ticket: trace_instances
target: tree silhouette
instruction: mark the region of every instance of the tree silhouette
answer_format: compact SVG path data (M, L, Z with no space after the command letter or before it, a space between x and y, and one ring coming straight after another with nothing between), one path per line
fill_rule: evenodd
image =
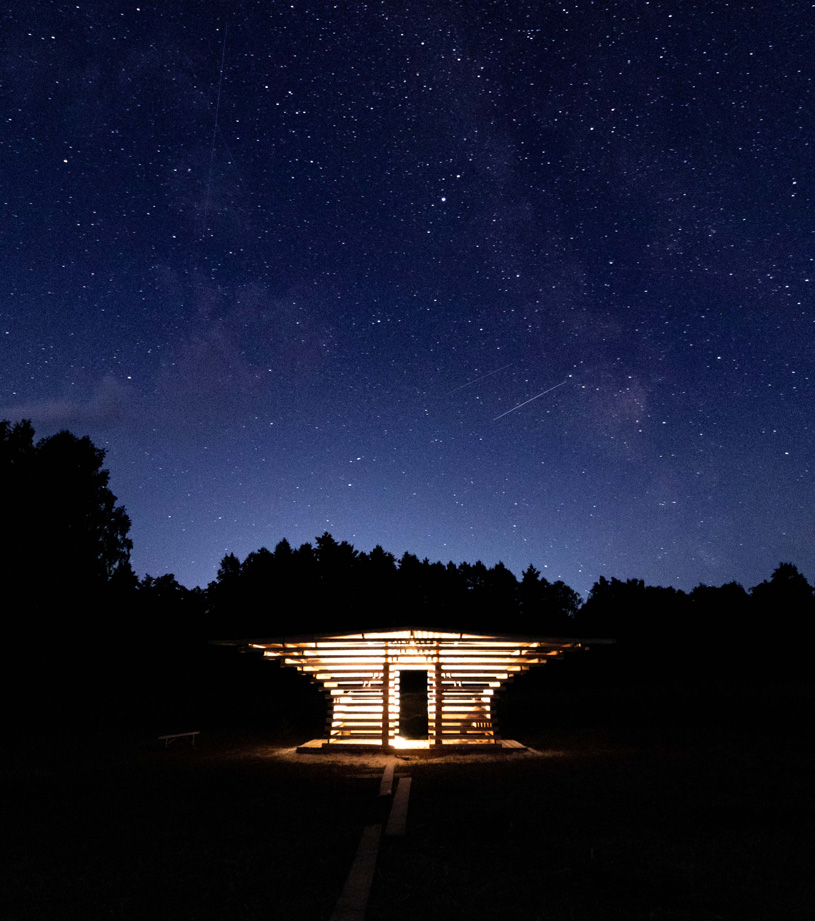
M315 551L318 569L318 576L321 598L321 609L325 613L327 622L340 626L347 623L348 618L358 607L358 590L359 586L358 571L359 564L357 552L348 541L337 542L327 531L316 539Z
M743 634L745 643L755 643L755 639L770 627L776 635L785 639L783 655L777 656L766 664L767 669L788 677L798 674L808 673L810 669L808 661L809 651L805 639L809 634L815 610L815 600L812 587L794 564L783 562L773 571L771 578L753 587L750 593L750 607Z
M129 518L109 488L109 474L102 466L105 454L86 437L78 438L66 430L36 442L30 421L0 424L0 531L3 547L0 562L1 607L4 615L4 634L8 650L13 650L19 675L25 675L25 684L14 688L15 705L9 718L25 726L44 719L51 725L63 718L88 719L100 700L110 700L121 669L121 659L133 637L133 603L137 582L130 566ZM3 679L12 673L6 668Z
M202 625L203 593L201 589L188 589L176 581L174 574L170 573L155 578L147 574L137 585L135 602L143 646L153 650L161 650L162 656L178 657L180 651L195 644L200 644L207 639Z
M385 551L380 545L376 545L368 554L360 553L358 559L358 567L361 595L361 625L375 628L393 626L395 613L393 609L393 593L397 570L395 556Z
M62 604L78 595L96 592L112 581L127 583L132 575L129 560L132 542L128 536L130 519L109 488L109 474L102 466L106 452L94 446L88 437L79 438L65 430L34 443L34 429L28 420L14 424L4 421L0 425L0 483L2 507L2 527L7 547L1 563L5 585L15 584L26 589L27 609L54 605L54 596L59 596Z
M774 571L769 581L765 580L751 590L751 597L763 615L775 618L791 625L801 617L811 617L813 612L813 589L794 564L782 562Z

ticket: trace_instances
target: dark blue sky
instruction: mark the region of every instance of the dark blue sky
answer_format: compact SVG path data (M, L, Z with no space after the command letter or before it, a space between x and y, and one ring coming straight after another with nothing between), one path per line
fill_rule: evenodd
M365 551L376 545L437 560L503 562L519 574L529 563L585 594L600 574L689 589L700 582L757 584L783 559L815 578L813 357L815 353L815 171L813 167L815 9L810 2L414 2L326 3L212 2L110 3L19 2L3 17L0 293L0 418L32 418L39 436L66 427L105 448L114 491L132 517L138 575L172 572L187 585L207 584L224 554L311 540L325 530Z

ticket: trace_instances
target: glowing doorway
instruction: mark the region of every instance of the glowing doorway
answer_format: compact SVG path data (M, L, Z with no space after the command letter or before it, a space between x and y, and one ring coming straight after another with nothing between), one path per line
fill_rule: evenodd
M405 740L427 740L429 729L428 702L428 671L424 669L406 669L400 671L399 692L399 730L398 735Z

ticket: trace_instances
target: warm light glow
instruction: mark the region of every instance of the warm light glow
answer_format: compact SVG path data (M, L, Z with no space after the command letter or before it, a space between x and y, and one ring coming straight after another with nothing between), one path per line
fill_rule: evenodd
M284 664L294 666L326 687L331 707L329 743L420 749L443 744L492 744L496 739L491 708L496 689L511 676L579 644L572 640L513 639L470 634L409 629L250 644L264 651L264 657L282 657ZM401 702L401 676L402 672L424 671L427 675L427 739L410 739L400 736Z
M398 749L427 749L431 746L429 740L411 739L404 739L398 735L393 738L391 743L392 747Z

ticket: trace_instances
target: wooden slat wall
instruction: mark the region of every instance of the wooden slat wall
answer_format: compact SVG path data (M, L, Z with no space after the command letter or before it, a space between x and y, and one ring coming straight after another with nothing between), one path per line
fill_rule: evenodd
M393 746L399 728L400 670L419 669L428 671L428 728L430 745L496 742L491 705L497 688L510 677L559 654L574 642L524 641L413 630L388 633L316 638L300 642L272 642L260 644L268 657L281 657L286 665L292 665L324 685L332 704L327 730L329 742Z

